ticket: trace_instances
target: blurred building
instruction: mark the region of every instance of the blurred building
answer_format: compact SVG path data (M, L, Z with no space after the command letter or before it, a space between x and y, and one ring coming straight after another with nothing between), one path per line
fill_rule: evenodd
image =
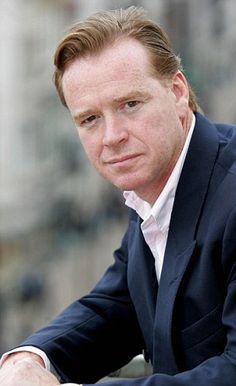
M150 16L160 22L168 31L174 46L182 58L185 70L199 97L202 108L213 119L228 122L236 121L234 97L236 44L236 27L234 20L236 5L235 0L141 0L137 1L119 0L56 0L1 0L0 5L0 50L1 54L0 69L0 286L0 329L1 335L0 352L16 343L31 331L37 328L58 311L69 301L87 291L95 282L112 259L112 251L118 244L123 231L125 218L121 194L104 182L87 163L69 115L60 104L52 82L53 68L52 59L54 48L67 27L76 20L84 17L98 9L124 7L131 5L144 6Z

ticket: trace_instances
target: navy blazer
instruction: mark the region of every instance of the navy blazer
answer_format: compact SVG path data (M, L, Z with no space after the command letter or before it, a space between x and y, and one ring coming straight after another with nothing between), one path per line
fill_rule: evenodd
M163 267L159 287L157 284L152 255L143 238L140 228L141 219L131 209L128 227L121 245L114 255L114 263L107 271L91 293L71 305L47 326L26 340L23 344L33 345L45 351L64 381L83 383L94 383L100 378L127 363L131 358L144 350L153 365L153 375L144 378L126 381L127 385L142 386L231 386L236 384L236 128L232 126L213 124L200 114L196 114L196 125L177 189L171 220ZM116 385L125 383L121 379ZM108 384L113 385L112 379Z

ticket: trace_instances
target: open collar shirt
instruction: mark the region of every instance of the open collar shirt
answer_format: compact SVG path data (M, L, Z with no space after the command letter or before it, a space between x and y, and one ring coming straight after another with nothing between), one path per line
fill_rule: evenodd
M158 197L153 206L140 198L137 195L134 191L124 191L125 204L132 209L134 209L141 218L143 220L141 224L141 229L143 236L153 255L155 262L155 268L158 281L160 280L161 273L164 259L164 255L167 241L170 222L175 196L176 190L189 146L196 121L194 114L193 116L192 123L183 148L178 160L164 188Z

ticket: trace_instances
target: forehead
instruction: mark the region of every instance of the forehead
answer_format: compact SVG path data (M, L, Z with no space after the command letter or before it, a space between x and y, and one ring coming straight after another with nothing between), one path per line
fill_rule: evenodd
M107 88L111 91L114 87L114 93L118 88L126 88L130 85L137 87L142 87L142 83L146 78L151 76L151 67L149 57L145 48L137 41L133 39L128 39L116 42L111 46L104 49L101 53L92 55L92 54L87 55L72 62L65 70L62 81L63 89L66 100L73 94L76 92L82 97L86 93L93 90L96 91Z

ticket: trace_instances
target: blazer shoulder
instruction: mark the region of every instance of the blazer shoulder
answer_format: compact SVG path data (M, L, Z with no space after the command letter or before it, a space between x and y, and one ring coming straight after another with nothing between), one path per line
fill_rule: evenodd
M230 172L236 174L236 126L223 124L216 124L216 127L218 131L219 139L219 149L218 164L226 170L230 170Z
M209 154L211 144L216 143L218 149L216 155L216 163L221 166L225 170L229 170L236 160L236 125L232 124L220 123L214 123L204 116L196 112L196 128L200 136L200 141L203 146L203 141L207 143L206 154Z
M199 113L195 113L196 119L196 127L201 128L208 131L215 131L220 141L227 143L236 136L236 124L231 124L214 122L210 120L206 117Z

